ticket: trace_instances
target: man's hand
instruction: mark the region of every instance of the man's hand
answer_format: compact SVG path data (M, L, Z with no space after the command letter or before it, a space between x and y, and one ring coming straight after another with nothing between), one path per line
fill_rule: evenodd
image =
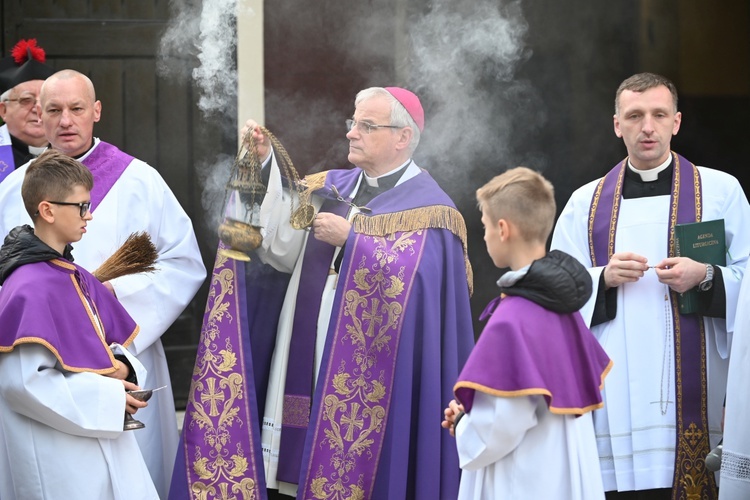
M342 246L346 241L351 230L351 223L346 219L340 216L326 212L319 212L314 218L312 226L312 230L315 238L322 241L338 247Z
M264 133L262 133L258 124L253 119L248 119L240 134L240 139L243 143L244 147L250 149L250 136L255 140L255 146L258 157L261 161L261 164L265 162L270 154L271 147L270 142Z
M442 427L449 430L450 434L455 437L455 419L458 414L464 410L463 405L459 404L453 399L449 404L449 405L444 411L444 419L441 423Z
M604 270L604 280L607 288L617 287L623 283L636 282L644 275L644 272L648 270L647 258L631 252L619 252L614 254Z
M686 257L675 257L662 260L655 268L659 281L667 285L673 290L679 293L683 293L691 289L700 283L706 276L706 265Z

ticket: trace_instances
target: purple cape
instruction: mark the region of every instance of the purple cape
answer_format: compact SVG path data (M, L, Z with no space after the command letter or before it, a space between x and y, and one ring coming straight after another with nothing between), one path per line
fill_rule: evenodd
M361 250L374 247L373 229L388 227L396 217L395 237L406 236L413 231L420 250L408 258L416 262L399 305L405 305L393 335L368 354L388 368L373 374L369 382L383 380L383 409L378 429L363 441L362 455L351 454L350 481L341 486L353 494L361 484L364 498L456 498L460 474L455 442L440 426L443 410L452 397L452 385L474 344L467 280L467 260L462 240L444 226L446 209L463 222L449 198L426 172L371 200L372 215L355 220L345 250L317 390L307 410L309 423L302 433L304 452L299 463L299 498L310 498L309 484L322 485L320 473L328 473L333 463L314 436L332 421L321 417L322 392L329 390L340 360L331 357L335 340L346 336L346 320L352 318L342 308L344 291L351 288L360 257L372 257ZM266 389L255 385L266 380L256 375L265 373L272 352L285 284L273 272L246 278L242 263L218 259L214 271L183 432L169 498L217 498L221 491L246 491L264 499L266 495L259 436L261 425L255 393ZM327 199L322 211L338 211L330 187L334 183L340 192L350 192L362 170L327 171L325 185L315 193ZM305 259L326 261L327 256L307 253ZM276 281L259 294L261 282ZM358 431L359 413L350 428ZM394 276L399 278L398 263L393 263ZM347 418L339 413L333 417L339 422Z
M0 291L0 352L11 352L17 344L34 343L43 345L53 353L66 370L76 372L88 371L105 374L115 371L115 360L107 345L115 342L125 346L130 345L139 328L113 295L86 270L62 259L23 265L11 273ZM101 338L85 304L87 299L95 310L103 326L105 338Z
M585 325L579 313L562 314L551 311L527 299L517 296L508 296L492 300L483 314L492 314L453 389L457 398L463 405L466 411L470 412L476 390L497 397L516 397L532 395L544 395L551 413L580 415L602 406L601 388L612 363L594 336Z

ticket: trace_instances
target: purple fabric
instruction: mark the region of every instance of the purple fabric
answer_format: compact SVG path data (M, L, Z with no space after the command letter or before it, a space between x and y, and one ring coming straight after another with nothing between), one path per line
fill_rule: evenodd
M320 498L331 498L339 486L350 492L360 491L370 499L383 443L383 429L388 425L390 401L393 391L395 363L398 359L403 313L410 305L413 281L424 251L426 234L417 232L409 236L409 243L398 249L399 241L360 235L354 241L353 253L357 256L357 273L351 273L339 281L344 299L338 312L338 323L333 331L326 372L321 374L322 394L320 399L326 403L319 405L318 424L311 438L313 443L308 461L308 482L305 486L305 494ZM382 259L382 253L389 253L393 260Z
M261 310L248 302L244 263L217 255L212 278L185 418L169 495L169 499L208 498L218 497L222 491L239 495L243 498L266 499L266 490L260 441L260 422L257 405L249 326L267 327L276 325L273 318L267 318L274 324L268 324ZM270 293L268 297L275 299L280 294Z
M670 297L674 329L676 413L677 422L675 468L673 491L674 498L687 498L689 491L707 499L718 498L714 475L706 470L704 460L710 450L707 411L707 382L705 337L702 318L694 314L685 315L679 314L678 294L671 290ZM589 240L593 265L605 266L615 249L614 244L622 190L622 181L627 163L627 158L615 167L603 178L594 194L589 220ZM702 193L700 174L694 165L678 154L673 153L673 176L670 206L670 223L667 236L667 256L676 257L674 234L674 225L701 221Z
M485 310L490 317L454 388L455 395L467 412L471 412L475 390L497 397L514 397L543 394L552 413L582 415L602 406L601 388L605 377L610 368L611 361L592 333L585 325L579 313L561 314L550 311L527 299L516 296L494 299Z
M0 182L11 173L15 170L15 162L13 153L12 144L8 144L4 145L0 145Z
M81 161L91 172L94 177L94 186L91 192L91 212L93 213L100 203L134 158L123 152L113 145L100 140L100 142L87 157Z
M285 388L285 395L277 477L281 481L296 483L299 477L302 454L309 423L312 395L315 347L317 324L323 291L335 250L334 246L316 239L310 230L306 246L299 287L304 293L297 294ZM341 216L346 216L348 205L332 200L326 200L321 208L322 212L331 212ZM316 258L307 258L312 254Z
M343 486L349 495L360 478L372 477L372 484L363 493L365 498L397 498L426 499L456 498L460 472L455 444L449 434L440 427L443 409L452 398L452 386L473 345L473 335L463 250L459 239L445 229L427 229L422 236L425 241L417 270L408 293L394 363L390 399L379 433L380 452L370 457L367 446L362 448L362 456L351 456L355 462ZM332 308L339 313L331 320L318 383L313 400L311 431L307 433L298 498L309 498L311 487L324 488L323 481L331 479L319 475L319 471L329 470L330 462L317 460L323 455L313 453L328 445L315 439L323 428L330 425L325 419L322 406L323 394L331 388L330 375L336 375L341 358L331 356L334 339L341 339L344 332L338 330L344 325L343 292L348 287L340 286ZM368 203L373 215L397 212L414 208L435 205L454 205L428 174L424 173L378 196ZM346 246L339 276L348 283L361 258L366 256L357 240L365 237L351 233ZM349 192L361 170L356 169L349 171L330 171L323 191L327 191L333 183L341 193ZM382 355L374 350L375 358Z
M8 352L18 345L26 343L35 343L45 346L55 355L66 370L75 372L88 371L107 374L115 371L114 357L108 347L110 343L116 342L125 346L130 345L139 328L113 295L89 273L82 268L62 259L23 265L10 274L0 291L0 352ZM105 338L101 338L86 307L86 300L93 306L103 325Z

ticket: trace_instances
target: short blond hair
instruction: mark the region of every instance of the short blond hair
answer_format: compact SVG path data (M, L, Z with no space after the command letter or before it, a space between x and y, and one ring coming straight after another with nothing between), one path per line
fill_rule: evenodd
M556 205L553 185L539 173L528 168L520 166L510 169L494 178L477 190L476 195L480 210L486 211L494 221L502 219L510 221L518 228L524 240L546 243L553 226L556 213Z

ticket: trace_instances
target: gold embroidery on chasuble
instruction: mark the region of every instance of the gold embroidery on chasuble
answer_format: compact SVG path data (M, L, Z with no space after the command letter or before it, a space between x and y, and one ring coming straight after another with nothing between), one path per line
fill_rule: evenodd
M218 255L206 305L206 316L199 345L188 402L189 416L186 423L194 434L202 435L202 443L198 443L193 450L187 450L187 459L191 466L191 477L197 476L200 480L191 481L190 489L193 499L250 500L258 498L257 482L248 475L249 464L248 455L253 451L243 449L242 442L232 438L231 432L249 432L250 422L243 418L247 415L244 389L244 363L238 360L239 346L233 345L231 338L220 335L220 325L229 324L235 329L239 328L238 319L231 311L237 311L235 287L236 269L233 261Z
M312 466L307 488L315 499L362 499L370 495L380 453L395 373L396 359L405 303L420 260L426 232L418 230L382 236L360 236L362 248L368 249L352 262L353 272L347 282L331 352L339 350L340 354L331 359L341 359L336 366L330 366L325 376L326 383L319 420L314 439Z

